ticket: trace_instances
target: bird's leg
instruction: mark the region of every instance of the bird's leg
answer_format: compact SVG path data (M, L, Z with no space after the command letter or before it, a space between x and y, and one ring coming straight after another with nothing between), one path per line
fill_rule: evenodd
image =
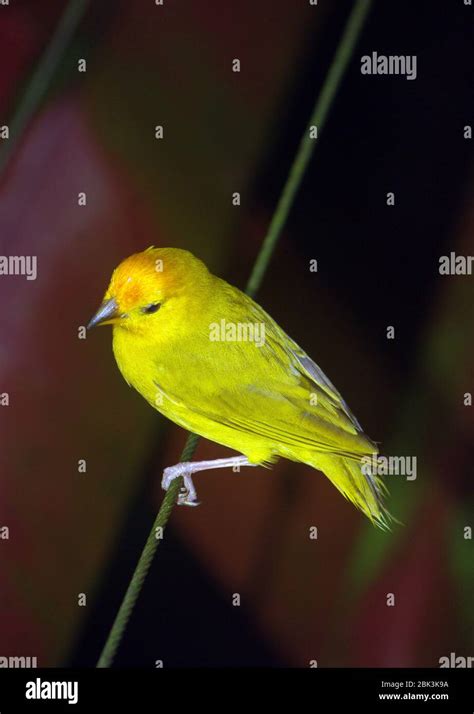
M180 505L198 506L197 495L192 479L192 474L201 471L221 468L247 466L256 466L257 464L250 463L246 456L240 455L240 456L211 460L195 462L182 462L167 468L163 471L162 487L166 492L173 480L182 476L184 482L184 486L179 494L177 503Z

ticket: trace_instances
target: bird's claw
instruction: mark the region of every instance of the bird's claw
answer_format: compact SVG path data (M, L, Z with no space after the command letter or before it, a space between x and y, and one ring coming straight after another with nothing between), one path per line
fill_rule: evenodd
M182 476L184 484L181 488L177 500L177 505L198 506L200 502L197 499L196 491L190 474L183 471L180 463L178 465L166 468L163 473L162 483L161 483L163 490L167 491L169 488L173 480Z
M186 487L182 487L181 491L178 496L177 501L177 505L183 505L195 507L201 504L199 500L198 502L194 496L194 499Z

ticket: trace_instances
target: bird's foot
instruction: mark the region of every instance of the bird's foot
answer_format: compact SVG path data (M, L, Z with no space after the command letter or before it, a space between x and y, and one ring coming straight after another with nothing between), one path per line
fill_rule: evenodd
M200 502L197 499L197 493L192 480L191 475L192 472L190 468L191 464L187 463L180 463L166 468L163 473L162 484L162 488L167 491L172 481L182 476L184 483L180 490L177 500L177 505L198 506Z
M168 467L163 471L162 486L163 490L167 490L174 479L183 477L184 484L176 502L180 505L196 506L200 504L197 500L197 494L191 476L196 472L213 469L230 467L236 469L240 469L240 466L255 466L258 464L250 463L247 457L242 455L234 456L233 457L195 462L181 462L173 466Z

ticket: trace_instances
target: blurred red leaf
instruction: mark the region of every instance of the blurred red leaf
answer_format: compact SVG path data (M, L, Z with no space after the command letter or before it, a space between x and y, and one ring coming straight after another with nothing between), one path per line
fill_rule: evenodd
M3 255L37 256L38 278L30 281L21 276L2 276L0 284L2 305L0 369L2 390L10 394L10 406L0 408L0 430L2 435L0 524L10 527L10 539L1 541L0 593L9 613L2 626L2 654L41 655L40 665L57 663L79 620L78 592L90 592L106 554L116 519L120 516L140 465L153 413L129 392L117 372L110 350L110 332L98 332L86 340L78 340L78 327L85 324L99 302L112 270L122 257L152 242L156 234L139 200L122 173L100 149L79 101L73 95L48 108L30 128L1 189L0 242ZM87 474L78 473L78 459L87 459ZM78 192L87 192L87 206L78 206Z
M384 569L365 595L363 601L353 614L352 623L348 636L349 666L384 667L436 667L439 663L433 657L433 652L443 653L443 648L453 647L453 633L456 627L456 616L454 610L450 612L450 603L454 602L452 585L449 573L449 555L447 545L449 521L449 509L439 494L433 493L418 513L399 550L385 565ZM387 596L392 592L396 601L392 607L387 604Z

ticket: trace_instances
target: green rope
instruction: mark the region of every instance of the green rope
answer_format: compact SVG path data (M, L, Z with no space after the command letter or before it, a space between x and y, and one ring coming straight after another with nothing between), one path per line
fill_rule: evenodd
M154 523L124 597L97 665L100 668L109 667L114 658L122 637L151 565L154 555L162 537L162 533L177 499L183 478L173 480L165 495ZM189 435L179 461L188 461L194 453L199 437L193 433Z
M61 17L51 40L36 67L29 81L24 94L9 125L10 138L0 147L0 175L4 171L18 142L30 120L37 110L59 65L64 53L85 13L90 0L70 0Z
M317 99L310 121L302 139L265 238L251 273L246 289L247 294L253 296L259 288L292 205L298 188L317 141L309 137L309 127L316 125L320 132L351 56L356 42L359 36L371 4L371 0L357 0L349 18L321 91ZM99 668L110 667L124 633L161 538L156 537L157 532L160 536L168 521L182 485L182 478L174 479L166 493L156 518L111 629L97 664ZM189 434L180 461L190 460L195 450L199 437L194 434Z
M292 206L296 194L318 139L310 138L310 127L317 126L318 138L322 129L343 76L352 55L356 43L371 5L371 0L358 0L355 5L350 15L314 108L313 112L301 141L280 198L247 285L246 291L249 295L254 296L260 285L278 239Z

